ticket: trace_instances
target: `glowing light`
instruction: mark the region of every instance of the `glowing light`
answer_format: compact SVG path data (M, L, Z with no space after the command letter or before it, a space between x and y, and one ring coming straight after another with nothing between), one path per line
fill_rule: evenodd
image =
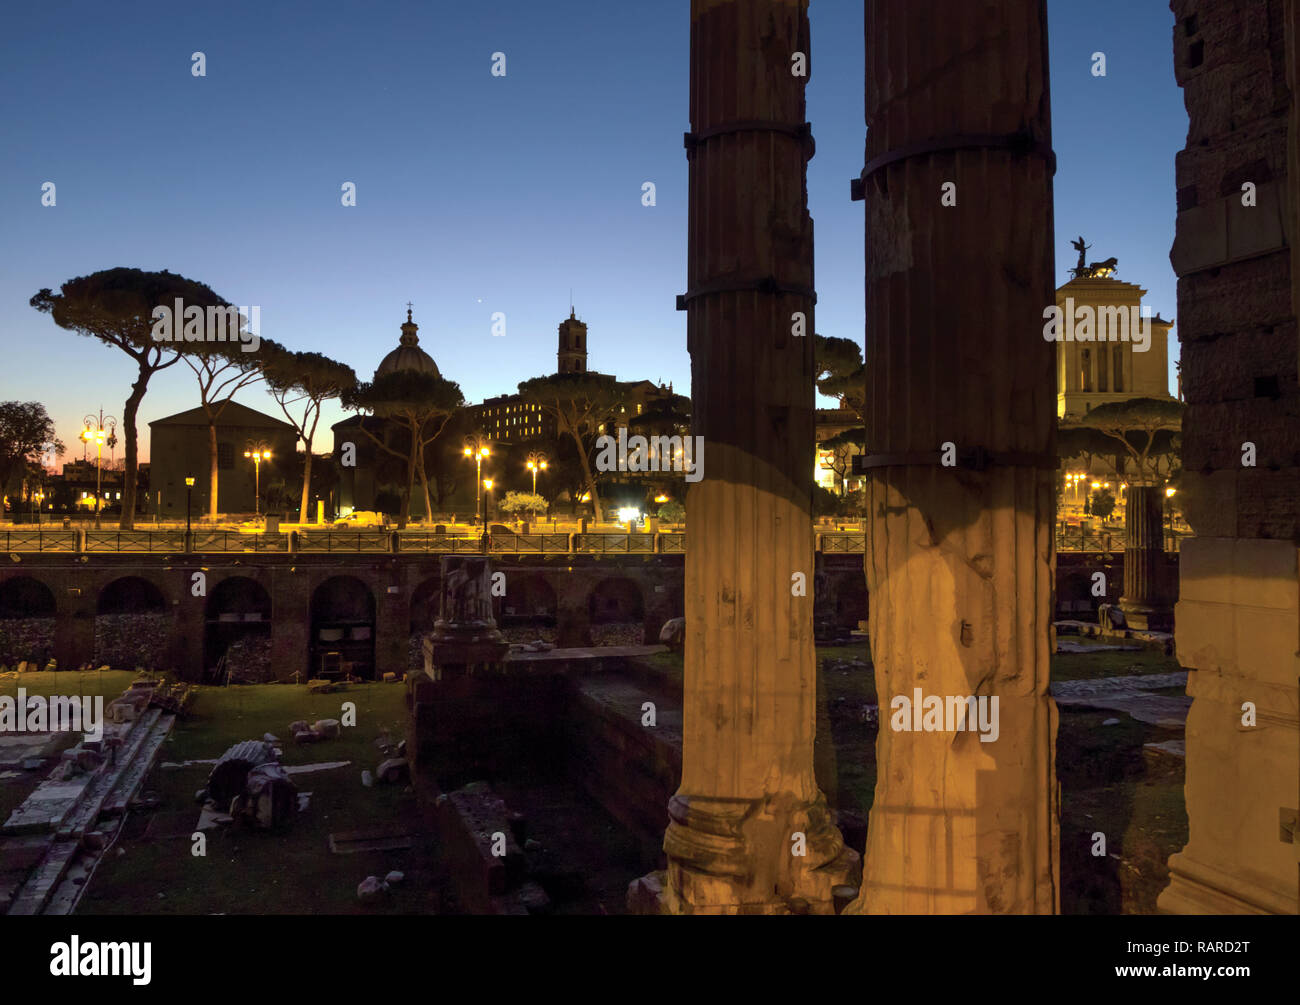
M618 510L619 522L623 523L627 523L635 521L639 519L641 514L639 508L633 507L623 507Z

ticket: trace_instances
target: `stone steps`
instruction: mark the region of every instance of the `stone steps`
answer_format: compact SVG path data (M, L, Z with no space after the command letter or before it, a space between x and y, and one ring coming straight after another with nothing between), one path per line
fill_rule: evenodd
M133 723L126 742L117 754L116 764L103 763L98 769L95 776L73 811L55 829L59 839L80 838L93 826L110 794L138 754L149 731L158 720L160 713L155 709L150 709L145 715Z
M103 763L78 786L78 794L62 809L62 796L52 811L43 814L44 824L38 828L50 832L50 844L43 858L31 871L13 896L7 913L13 915L66 914L71 912L79 896L79 885L65 880L69 869L81 852L83 839L104 815L120 814L134 797L175 722L175 716L152 708L129 725L125 742L118 752L115 764ZM18 824L28 830L37 825L42 816L39 804L35 811L22 817ZM80 872L83 877L88 874L98 856L91 853ZM58 795L60 787L75 783L43 783Z
M64 875L79 849L79 842L75 840L54 841L39 865L29 874L27 879L14 898L8 912L9 916L30 916L42 913L52 892Z
M113 815L122 813L138 791L141 784L155 761L163 743L173 727L176 717L171 714L160 714L154 724L144 737L130 765L119 775L119 779L102 808L102 814Z

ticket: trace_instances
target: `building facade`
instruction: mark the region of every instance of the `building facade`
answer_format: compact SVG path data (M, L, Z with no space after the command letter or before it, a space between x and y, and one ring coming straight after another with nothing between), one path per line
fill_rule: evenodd
M1168 336L1173 323L1158 316L1143 318L1141 300L1147 291L1136 285L1105 276L1076 277L1056 291L1059 331L1057 346L1057 413L1059 418L1080 418L1099 404L1143 397L1172 398L1168 391Z
M232 400L225 406L217 424L218 512L225 514L253 514L259 507L256 495L259 488L263 499L272 480L284 478L283 463L296 454L298 437L293 425ZM163 519L185 519L187 500L186 477L195 478L189 503L194 519L209 511L210 485L210 447L208 418L201 406L150 422L150 483L153 507L158 508ZM271 451L271 459L260 461L260 467L243 454L255 446Z

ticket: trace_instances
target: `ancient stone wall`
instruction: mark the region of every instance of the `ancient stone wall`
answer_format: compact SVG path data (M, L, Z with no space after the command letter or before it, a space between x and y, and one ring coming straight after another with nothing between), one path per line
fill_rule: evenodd
M1175 65L1190 120L1186 148L1177 155L1177 236L1170 256L1178 276L1178 322L1186 412L1183 424L1184 506L1196 537L1183 543L1176 622L1178 657L1189 670L1188 694L1194 698L1186 733L1189 843L1170 860L1171 886L1161 895L1160 908L1180 913L1300 911L1293 827L1300 776L1300 591L1296 550L1300 523L1300 400L1296 276L1296 5L1294 0L1173 0Z

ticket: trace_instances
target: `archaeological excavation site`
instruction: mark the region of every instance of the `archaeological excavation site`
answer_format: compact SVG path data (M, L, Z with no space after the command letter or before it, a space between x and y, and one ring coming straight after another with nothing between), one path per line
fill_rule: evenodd
M845 920L722 924L832 926L847 949L865 937L918 974L985 964L1008 936L1044 946L1022 978L1109 983L1128 977L1293 981L1300 899L1300 188L1300 0L679 0L668 5L481 3L109 6L61 0L57 34L36 10L16 12L6 40L7 223L0 250L0 931L33 980L103 976L123 987L192 985L196 974L306 990L296 960L406 958L429 924L432 958L486 962L467 917L820 916ZM558 921L532 920L510 977L575 946ZM611 966L659 922L588 922Z

